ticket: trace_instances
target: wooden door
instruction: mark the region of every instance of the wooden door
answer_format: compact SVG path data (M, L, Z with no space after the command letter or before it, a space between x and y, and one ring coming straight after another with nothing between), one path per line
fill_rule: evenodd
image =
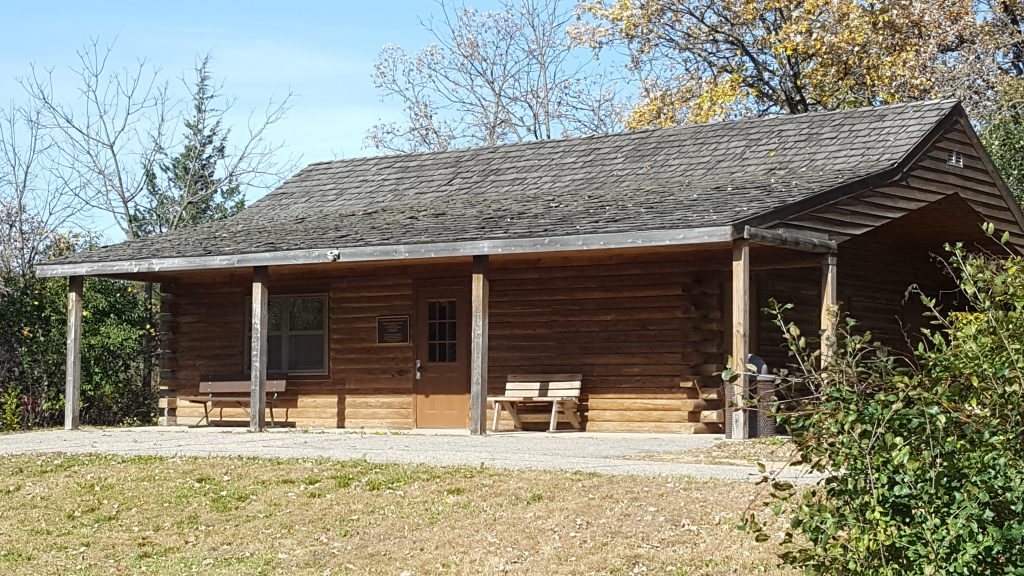
M464 284L446 287L431 286L417 288L415 344L416 351L415 394L415 427L420 428L468 428L470 387L469 378L469 332L471 318L468 286Z

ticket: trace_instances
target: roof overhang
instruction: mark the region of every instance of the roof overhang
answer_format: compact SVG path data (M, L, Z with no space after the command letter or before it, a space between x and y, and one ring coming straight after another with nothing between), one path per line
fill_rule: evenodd
M39 264L36 273L41 277L92 276L115 275L264 266L281 266L306 264L408 260L485 255L523 254L568 251L655 247L727 243L744 236L744 231L729 225L686 229L630 232L523 239L508 239L397 245L298 250L229 255L218 255L95 262Z

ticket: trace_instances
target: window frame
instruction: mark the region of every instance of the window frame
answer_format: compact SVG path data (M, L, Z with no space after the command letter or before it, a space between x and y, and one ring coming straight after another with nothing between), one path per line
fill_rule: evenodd
M292 293L269 295L268 303L273 300L281 303L281 331L271 331L268 321L267 335L268 339L268 365L269 363L269 336L281 336L281 369L273 370L268 366L268 373L292 375L328 375L330 362L329 335L329 307L330 301L328 293L318 292L314 293ZM320 368L288 370L289 353L289 337L293 335L322 335L321 344L323 352L323 364ZM291 299L316 298L321 300L323 304L322 326L320 330L303 330L291 331L289 324L290 317ZM252 303L251 298L247 298L246 319L245 374L251 374Z

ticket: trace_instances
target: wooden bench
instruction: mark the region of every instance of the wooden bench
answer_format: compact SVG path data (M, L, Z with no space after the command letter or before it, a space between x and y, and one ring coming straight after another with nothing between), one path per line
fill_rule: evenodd
M517 429L523 429L518 409L521 404L551 404L549 431L556 431L559 413L564 414L571 425L577 430L581 430L581 423L577 413L581 389L582 375L578 374L509 374L507 381L504 396L490 396L487 400L492 403L494 412L492 430L497 430L502 409L507 410Z
M182 400L204 404L204 416L194 425L199 426L205 420L207 426L211 424L209 417L213 410L226 404L237 406L248 412L251 404L251 381L246 379L226 377L215 375L203 375L200 380L199 395L191 396L179 396L177 400ZM268 379L266 383L266 391L268 395L266 402L270 415L272 427L276 425L273 408L279 393L285 391L287 382L285 379Z

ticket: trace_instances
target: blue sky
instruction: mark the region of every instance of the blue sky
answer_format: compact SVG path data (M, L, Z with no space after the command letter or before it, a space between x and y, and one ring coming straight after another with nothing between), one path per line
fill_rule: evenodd
M30 73L30 65L53 69L56 96L73 96L74 82L68 71L77 60L76 51L96 38L103 45L114 43L113 64L133 67L141 57L158 67L172 83L190 75L197 55L212 53L214 78L223 84L223 94L236 98L228 124L244 125L251 110L264 108L269 100L293 93L290 113L269 135L304 163L375 154L362 143L368 128L380 120L397 119L401 107L393 102L382 102L372 84L373 61L383 46L391 42L412 52L431 43L429 35L418 22L439 8L432 0L247 2L191 1L164 2L0 1L5 27L0 39L0 105L23 100L24 91L16 80ZM121 236L108 218L96 217L90 226L100 228L112 240ZM498 7L498 0L467 0L466 4L485 10Z
M429 44L429 36L419 25L418 18L438 9L431 0L309 2L219 2L215 1L139 2L1 1L0 10L5 19L4 34L0 36L0 102L22 99L22 91L15 78L28 74L30 62L45 68L54 67L58 92L74 85L65 72L76 61L75 51L95 37L105 44L114 42L116 61L127 66L144 57L173 80L189 73L197 54L213 53L213 75L224 84L224 93L237 97L235 113L243 120L251 109L264 106L269 98L293 92L292 110L273 134L306 162L374 154L362 144L366 130L380 119L395 118L399 106L381 102L370 80L375 56L386 43L398 44L411 51ZM466 3L482 9L497 7L496 0L473 0Z

